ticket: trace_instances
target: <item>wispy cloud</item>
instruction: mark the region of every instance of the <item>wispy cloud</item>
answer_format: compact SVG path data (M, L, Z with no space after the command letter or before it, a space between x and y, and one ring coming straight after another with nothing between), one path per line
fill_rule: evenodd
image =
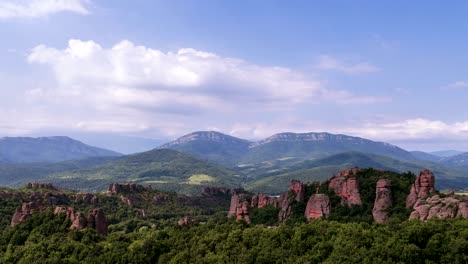
M323 55L319 57L319 61L316 66L317 69L324 70L337 71L342 72L348 74L356 74L371 73L380 71L380 68L368 62L347 63L336 58L328 55Z
M463 121L451 123L447 123L442 121L419 118L411 119L390 123L367 123L357 128L352 128L346 131L346 132L372 138L385 139L385 140L394 139L419 139L439 137L448 138L468 138L468 121Z
M451 83L441 87L442 90L453 89L461 89L468 88L468 82L462 81L457 81L452 83Z
M89 14L87 7L91 0L13 0L2 0L0 3L0 19L25 18L33 18L45 16L61 12L71 12L84 15Z

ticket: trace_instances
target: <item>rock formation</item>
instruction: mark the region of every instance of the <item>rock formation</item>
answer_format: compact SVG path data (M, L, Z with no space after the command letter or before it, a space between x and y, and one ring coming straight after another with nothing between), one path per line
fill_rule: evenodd
M387 179L380 179L376 185L376 196L372 213L374 221L378 223L385 223L388 219L389 215L388 214L388 210L392 205L393 201L391 191L391 181Z
M411 190L409 196L407 197L406 206L408 208L413 207L418 199L423 198L424 198L435 192L435 178L431 171L427 170L422 170L411 187Z
M103 235L107 235L108 229L108 222L106 217L102 209L91 209L88 214L86 219L82 214L71 207L61 206L57 206L54 211L55 215L62 214L66 214L66 219L70 219L72 223L70 227L71 229L75 229L80 230L86 228L91 228L96 230L99 234Z
M273 197L260 193L261 194L256 194L252 196L251 203L251 207L256 208L260 208L270 205L274 207L278 207L278 200L274 197Z
M292 180L290 185L289 190L281 195L278 202L281 207L280 211L278 215L279 222L283 222L291 215L292 211L292 204L294 201L301 202L304 200L305 189L303 183L297 180Z
M88 214L87 221L87 227L95 229L99 234L103 235L107 235L108 229L108 221L102 209L91 209Z
M228 213L228 217L232 217L235 216L236 220L243 220L247 222L248 223L250 223L250 219L248 214L249 200L249 195L244 193L240 193L234 192L231 197L231 199L230 208Z
M29 202L27 203L23 203L21 207L16 209L11 221L11 226L21 223L28 219L33 213L38 212L47 208L43 205L37 202Z
M324 217L326 218L329 216L330 212L330 201L329 197L325 194L314 194L309 198L306 209L305 214L306 219L309 221L312 219L319 219Z
M79 193L75 195L75 202L78 203L82 203L96 206L99 202L99 200L97 196L93 194L89 193Z
M198 222L194 219L193 219L189 216L185 216L185 217L179 220L178 223L179 226L184 226L188 227L192 226Z
M361 197L360 197L358 181L354 175L358 173L361 170L358 168L351 168L339 172L338 176L334 176L330 179L329 188L333 190L341 199L341 204L347 204L348 206L357 205L362 205Z
M108 188L108 191L112 194L118 194L122 192L139 192L147 190L151 190L151 186L145 186L137 184L131 183L122 184L118 183L111 183Z
M410 220L415 219L422 220L422 221L434 218L444 219L460 217L461 218L468 219L468 202L463 199L463 197L456 195L450 195L446 197L442 197L439 195L435 195L425 198L421 198L417 200L413 207L414 210L411 214L409 218Z
M87 227L87 220L82 214L71 207L59 206L57 206L54 211L56 215L60 214L64 214L66 215L66 219L70 219L72 223L70 228L80 230Z
M35 182L29 183L27 183L26 188L31 189L42 189L57 190L57 188L51 183Z

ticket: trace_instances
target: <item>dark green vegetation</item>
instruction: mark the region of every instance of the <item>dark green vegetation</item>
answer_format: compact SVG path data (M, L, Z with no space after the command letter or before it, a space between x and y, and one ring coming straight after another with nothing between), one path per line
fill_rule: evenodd
M85 159L91 157L103 157L120 156L121 154L112 151L90 146L67 137L43 137L39 138L17 137L6 137L0 139L0 161L14 163L52 162L57 162L69 160Z
M356 174L363 205L351 207L340 206L340 199L328 189L328 181L320 185L313 183L305 188L305 200L317 191L328 194L331 198L331 214L329 220L317 220L307 223L304 217L305 202L294 202L292 215L285 224L278 223L278 208L268 206L250 211L251 225L226 218L230 196L185 196L154 190L125 191L114 195L97 193L98 207L103 209L109 220L109 233L105 238L92 229L74 230L69 229L70 223L63 215L54 215L51 209L36 213L26 221L14 227L8 227L14 209L30 197L37 197L37 193L44 197L49 195L74 197L77 193L57 190L0 189L0 263L466 263L468 259L468 220L457 219L425 222L407 220L409 211L404 206L411 184L415 178L414 174L365 169ZM389 224L372 224L372 205L375 198L375 183L382 178L391 179L394 204L390 212ZM79 201L63 198L66 204L84 212L94 206ZM187 215L201 222L190 227L177 226L177 220ZM121 197L131 200L133 205L126 205Z
M282 225L275 228L268 228L262 225L250 226L225 220L211 220L207 223L190 228L168 227L155 230L144 226L130 232L126 231L114 231L106 237L99 236L94 230L70 231L62 219L46 212L35 216L22 225L2 231L0 239L0 262L5 263L416 263L466 263L468 259L468 220L433 221L425 222L413 221L387 225L360 223L340 223L332 221L316 221L306 224Z
M84 169L53 174L43 180L48 182L52 182L63 187L73 189L100 190L107 188L108 184L114 182L130 182L144 184L150 184L155 188L167 191L175 191L188 194L199 193L203 186L214 186L237 187L241 184L242 178L234 172L214 163L199 159L187 154L168 149L158 149L150 151L123 157L102 165Z
M41 204L48 205L48 197L55 196L54 205L48 206L52 211L56 205L62 205L75 208L79 212L86 213L90 209L98 207L103 210L109 221L109 232L119 231L132 232L142 227L151 228L158 228L172 226L180 219L185 216L190 216L199 221L206 221L211 217L215 218L221 216L225 218L229 207L230 195L206 196L187 196L179 195L173 192L164 192L152 189L146 189L138 191L122 192L118 194L100 193L94 193L98 200L98 204L87 203L80 199L76 199L77 192L64 190L34 189L23 188L21 189L0 189L0 229L3 229L10 225L11 220L16 208L20 207L23 202L39 201Z

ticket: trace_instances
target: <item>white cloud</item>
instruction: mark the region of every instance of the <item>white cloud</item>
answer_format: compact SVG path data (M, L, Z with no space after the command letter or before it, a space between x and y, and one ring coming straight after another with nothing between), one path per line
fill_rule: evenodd
M353 134L357 134L366 137L383 140L398 139L418 139L441 138L468 138L468 121L464 121L451 123L447 123L442 121L418 118L416 119L410 119L398 122L377 124L373 123L369 123L365 124L361 127L348 129L346 132Z
M326 70L337 71L342 72L348 74L356 74L371 73L380 71L380 68L371 64L367 62L360 62L352 64L346 63L335 58L327 55L322 55L324 56L320 56L319 61L316 67L321 70Z
M308 76L299 71L283 67L258 65L236 58L225 57L209 52L186 48L169 52L137 45L125 40L107 48L93 41L70 40L66 48L61 49L40 45L32 49L28 57L28 63L50 70L54 82L30 88L25 95L28 106L35 107L34 112L41 116L46 116L50 123L61 124L67 128L85 131L105 131L126 132L159 133L163 135L179 135L183 133L215 126L228 130L232 124L242 119L256 120L263 119L267 122L272 116L287 113L295 113L301 108L308 108L320 104L369 104L387 102L389 98L381 98L369 96L357 96L350 92L342 89L331 89L317 76ZM28 123L27 118L20 117L23 123ZM38 111L39 106L45 106L42 110Z
M468 83L464 81L457 81L452 83L451 83L442 87L443 90L450 89L459 89L468 88Z
M0 3L0 19L23 18L32 18L46 16L57 13L62 12L71 12L84 15L89 14L89 10L87 8L87 4L89 4L90 0L13 0L2 0Z

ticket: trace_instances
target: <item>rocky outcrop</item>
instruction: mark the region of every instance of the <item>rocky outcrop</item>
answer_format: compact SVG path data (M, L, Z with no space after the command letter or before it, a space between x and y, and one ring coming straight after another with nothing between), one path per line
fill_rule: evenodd
M201 192L202 196L216 196L229 195L230 193L230 189L222 187L204 187Z
M329 216L330 212L330 201L329 197L325 194L313 194L309 199L306 207L305 216L308 221L315 219L326 218Z
M36 182L29 182L31 183L27 183L26 188L31 189L42 189L57 190L57 189L52 183Z
M185 217L181 219L178 221L178 225L184 227L188 227L192 226L198 222L197 220L193 219L189 216L185 216Z
M278 199L274 197L273 197L260 193L261 194L256 194L252 196L251 201L251 207L256 208L261 208L267 206L279 207L278 206Z
M454 195L450 195L446 197L442 197L439 195L435 195L425 198L421 198L417 200L413 207L413 211L409 218L410 220L415 219L421 220L423 221L435 218L442 219L446 219L459 217L461 218L468 219L468 202L464 200L463 196Z
M250 219L248 214L249 212L249 201L250 197L248 194L242 193L233 193L231 197L231 199L230 208L228 213L228 217L235 217L237 221L242 220L243 220L248 223L250 223Z
M108 222L106 217L102 209L91 209L88 214L88 217L86 218L78 211L71 207L61 206L57 206L54 211L55 215L61 214L65 214L67 219L69 219L72 223L70 228L73 229L81 230L85 228L91 228L96 230L99 234L103 235L107 235L108 231Z
M75 195L75 202L78 203L83 203L85 204L97 206L97 205L99 202L99 200L97 196L93 194L89 193L79 193Z
M118 194L122 192L139 192L149 190L153 189L150 187L152 186L145 186L137 184L131 183L122 184L118 183L111 183L108 188L108 191L112 194Z
M413 207L417 201L419 199L427 197L431 194L435 192L435 178L431 171L427 170L422 170L411 187L411 189L410 193L407 198L406 205L407 208Z
M292 212L292 204L294 201L298 202L302 202L304 199L305 189L303 183L298 180L292 180L288 191L282 194L279 199L279 204L281 208L279 214L278 213L278 218L280 222L284 222L290 216Z
M387 179L380 179L376 185L376 196L372 213L374 221L378 223L385 223L388 219L389 215L388 211L391 207L393 203L391 191L391 181Z
M29 202L27 203L23 203L21 207L16 209L11 221L11 226L21 223L28 219L33 213L41 211L47 208L43 205L39 203L35 202Z
M358 182L355 176L361 170L358 168L351 168L339 172L337 176L333 176L330 180L329 185L329 189L332 189L341 199L341 205L347 204L348 206L357 205L362 205L361 196L360 198L359 187Z
M95 229L99 234L103 235L107 235L108 229L108 221L102 209L92 209L88 211L87 223L87 227Z
M80 230L87 227L87 220L82 214L71 207L59 206L57 206L54 211L56 215L60 214L64 214L66 215L66 219L69 219L72 223L70 227L71 229L75 229Z

